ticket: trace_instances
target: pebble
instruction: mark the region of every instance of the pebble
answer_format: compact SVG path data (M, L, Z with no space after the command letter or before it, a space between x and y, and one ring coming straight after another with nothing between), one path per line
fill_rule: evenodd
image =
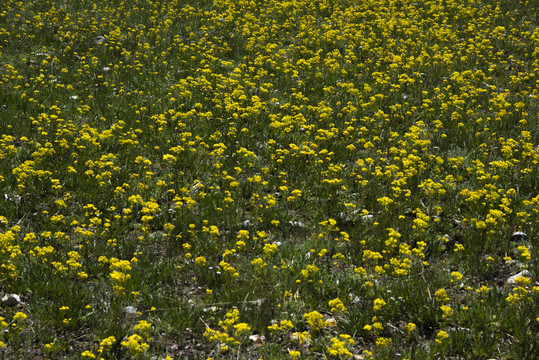
M106 40L107 39L103 36L97 36L93 38L93 41L98 44L100 43L104 43Z
M124 309L125 313L128 314L137 314L137 309L135 307L131 306L126 306Z
M302 222L298 221L294 221L296 220L292 221L289 221L289 225L294 226L292 227L297 227L304 228L305 226Z
M441 238L444 242L448 242L452 241L452 237L448 234L443 234L445 235L441 236Z
M15 294L11 294L9 295L5 295L1 300L3 305L12 307L17 305L21 303L21 300L19 295Z
M265 339L264 335L252 335L248 338L256 345L260 345L264 343L265 343Z
M519 231L515 232L511 235L511 240L516 241L526 240L527 236L527 234L523 232Z
M508 278L507 283L510 284L515 284L515 280L520 277L528 277L530 276L530 272L528 270L524 270L519 273Z

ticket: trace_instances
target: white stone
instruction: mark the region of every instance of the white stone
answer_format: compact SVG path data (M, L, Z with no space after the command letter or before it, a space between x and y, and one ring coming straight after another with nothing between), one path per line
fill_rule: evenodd
M530 276L530 272L528 270L524 270L519 273L508 278L507 283L510 284L515 284L515 280L520 277L526 277Z
M524 240L527 238L527 234L523 232L519 231L516 232L515 232L511 235L511 239L515 241Z
M125 313L130 314L137 314L137 309L135 307L131 306L126 306L124 309Z
M3 305L6 306L15 306L21 303L21 300L19 295L15 294L11 294L9 295L5 295L1 300Z
M248 337L255 345L259 345L264 343L265 341L265 337L262 335L252 335Z

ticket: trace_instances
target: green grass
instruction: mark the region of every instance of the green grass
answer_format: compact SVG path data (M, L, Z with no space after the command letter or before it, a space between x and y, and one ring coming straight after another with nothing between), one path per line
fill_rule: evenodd
M16 306L0 305L0 357L8 359L165 359L290 359L536 359L539 339L538 287L539 155L539 26L536 1L203 1L7 1L0 15L0 295L19 294L23 302ZM509 285L508 278L525 270L529 272Z

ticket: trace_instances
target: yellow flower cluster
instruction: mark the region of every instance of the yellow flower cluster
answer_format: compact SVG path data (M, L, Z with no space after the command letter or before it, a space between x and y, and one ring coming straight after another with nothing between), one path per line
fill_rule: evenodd
M223 331L215 330L207 326L203 336L211 342L219 343L223 351L227 351L229 346L237 346L241 344L240 340L244 339L246 334L250 333L251 327L245 323L237 323L239 316L239 312L237 309L233 309L226 313L224 320L220 321L218 325L222 328Z
M355 341L351 339L350 335L342 334L337 338L331 338L331 347L326 350L330 356L334 356L339 358L342 357L348 358L354 355L347 349L347 346L354 345Z

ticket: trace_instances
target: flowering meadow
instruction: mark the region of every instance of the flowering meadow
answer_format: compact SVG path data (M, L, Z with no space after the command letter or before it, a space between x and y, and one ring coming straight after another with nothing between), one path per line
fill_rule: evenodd
M3 0L0 9L0 294L0 359L538 359L539 350L539 5L536 0L161 0Z

